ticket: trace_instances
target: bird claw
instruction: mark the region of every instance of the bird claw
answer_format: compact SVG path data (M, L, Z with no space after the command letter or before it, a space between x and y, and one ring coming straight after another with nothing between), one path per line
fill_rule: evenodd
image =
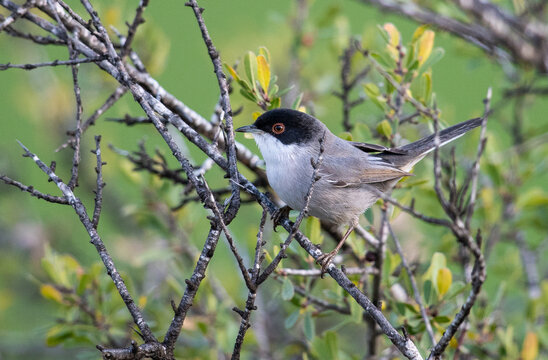
M276 233L276 230L277 226L281 225L281 222L283 219L288 217L291 210L292 209L288 206L283 206L277 210L273 213L271 218L273 222L273 229Z
M329 266L332 262L335 256L337 255L338 251L334 250L328 253L325 253L321 255L316 259L316 263L320 265L321 265L321 273L320 275L323 280L324 276L324 275L327 271Z

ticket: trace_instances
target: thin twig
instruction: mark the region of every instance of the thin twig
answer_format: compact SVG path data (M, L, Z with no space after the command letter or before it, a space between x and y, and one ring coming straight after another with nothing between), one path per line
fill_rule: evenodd
M231 358L235 360L239 359L241 350L247 330L251 326L250 319L252 311L256 309L255 302L257 296L256 291L256 286L255 286L259 272L261 263L264 258L262 248L264 244L263 235L268 212L264 208L259 226L259 230L257 234L257 238L253 268L250 270L252 287L248 288L248 297L246 301L246 306L243 311L235 308L233 310L237 312L241 315L241 320L239 329L234 346L232 356Z
M93 58L82 58L66 60L56 60L49 62L38 63L20 64L13 64L9 63L5 64L0 64L0 70L14 69L18 69L31 70L42 67L67 66L71 66L77 64L97 62L105 60L107 58L104 56L98 56Z
M419 306L420 310L428 335L430 338L432 345L436 344L435 336L427 313L422 300L421 296L416 280L406 259L403 253L403 250L400 243L393 230L389 222L387 222L388 229L393 240L397 251L401 259L403 267L404 267L410 280L414 295L415 300Z
M5 183L16 187L23 191L29 192L33 196L40 199L53 203L61 204L65 205L69 204L66 198L43 193L37 190L32 186L27 186L17 181L12 179L5 175L0 175L0 179Z
M284 268L276 269L276 273L282 276L289 276L312 277L319 277L321 274L321 269L302 269ZM371 267L362 268L360 267L346 267L344 272L348 275L378 274L378 269Z
M131 50L131 46L135 36L137 29L139 25L145 22L143 18L143 13L147 6L148 6L149 0L140 0L138 7L137 7L135 16L131 25L128 24L128 33L123 45L121 52L121 57L122 59L129 54Z
M95 229L97 229L102 208L102 196L103 188L107 184L103 182L102 171L102 166L107 164L102 161L102 157L101 150L100 146L101 136L95 136L96 148L92 153L94 153L96 157L97 161L95 170L97 174L96 186L95 195L95 205L92 220Z
M154 336L148 325L145 321L141 312L133 300L124 282L106 248L87 214L86 208L78 197L75 196L71 188L67 185L55 174L53 170L44 163L34 154L21 143L19 142L20 146L25 150L24 157L30 157L37 165L57 186L60 189L68 203L73 207L80 220L84 226L90 237L91 243L95 246L97 251L116 287L121 297L133 318L135 323L139 328L141 334L146 342L156 341Z
M0 32L2 31L11 24L19 18L28 12L35 4L35 0L28 0L15 11L3 20L0 24Z
M191 0L184 4L192 8L196 18L203 38L213 65L215 73L217 77L221 99L220 103L224 114L220 119L225 121L226 139L226 151L228 162L228 174L231 180L232 192L229 205L224 213L226 223L230 223L237 213L240 205L240 189L238 185L238 175L236 150L232 117L232 110L230 102L228 81L223 71L223 66L219 54L212 41L204 21L202 14L204 9L199 7L196 0Z
M388 228L388 219L386 214L387 206L385 205L382 209L382 220L377 238L379 241L379 245L375 250L376 255L375 258L374 267L377 271L373 278L372 284L371 297L372 304L377 307L381 307L381 291L382 271L385 255L387 238L389 233ZM367 318L368 328L368 345L367 354L372 357L377 355L377 341L376 341L378 333L376 330L376 321L372 318Z

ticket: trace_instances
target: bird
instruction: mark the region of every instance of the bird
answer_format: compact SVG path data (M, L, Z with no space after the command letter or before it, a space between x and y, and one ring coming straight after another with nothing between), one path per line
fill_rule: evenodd
M315 260L321 265L322 276L350 234L358 224L359 217L380 198L380 193L389 193L399 180L411 174L413 166L436 148L435 133L401 147L389 148L379 145L345 140L333 134L321 121L306 113L291 109L279 108L267 111L258 117L253 124L240 127L234 131L252 134L265 162L267 178L271 187L286 205L281 211L287 214L290 208L301 211L305 208L306 196L311 185L314 168L311 160L317 159L323 146L322 158L307 209L309 215L316 217L331 227L348 228L333 251L323 254ZM438 132L439 146L443 146L482 124L482 118L473 118Z

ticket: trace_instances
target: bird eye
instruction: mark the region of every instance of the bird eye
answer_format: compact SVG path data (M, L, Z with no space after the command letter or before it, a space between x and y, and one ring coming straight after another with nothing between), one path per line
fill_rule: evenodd
M272 126L272 131L273 133L278 135L284 132L285 130L285 125L282 123L277 123Z

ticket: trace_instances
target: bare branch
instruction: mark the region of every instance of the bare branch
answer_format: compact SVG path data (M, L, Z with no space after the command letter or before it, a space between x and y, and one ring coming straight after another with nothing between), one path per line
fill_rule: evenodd
M92 58L83 58L67 60L56 60L49 62L38 63L26 64L13 64L9 63L5 64L0 64L0 70L5 70L14 68L17 69L31 70L42 67L65 66L71 66L76 64L96 62L102 61L106 59L106 56L99 56Z
M24 4L19 7L19 8L6 18L0 23L0 32L2 31L11 24L19 18L28 12L35 4L35 0L27 0ZM0 20L2 19L0 16Z
M92 220L95 229L97 229L102 208L102 195L103 189L106 184L103 182L102 171L102 166L106 164L106 163L102 161L100 144L101 136L95 136L96 148L92 153L96 154L97 164L95 170L97 174L96 186L95 195L95 205Z
M148 325L145 321L141 312L133 300L124 282L106 248L89 217L85 207L79 198L75 196L72 190L55 174L53 170L44 163L34 154L29 151L23 144L18 142L25 151L24 157L30 157L45 174L56 184L63 194L68 203L72 206L89 235L91 242L95 247L106 268L109 275L112 279L121 297L133 318L135 323L139 328L141 334L146 342L152 342L156 341L152 332Z
M123 44L121 52L121 57L123 58L129 54L133 40L139 25L145 22L143 18L143 13L148 5L149 0L140 0L139 5L136 10L136 13L133 21L131 25L128 24L128 34Z
M388 229L390 233L396 247L396 250L401 258L402 264L406 271L412 286L414 296L415 300L419 306L420 310L428 335L430 338L432 345L436 344L434 333L428 315L424 306L416 280L405 257L400 243L398 239L393 231L392 227L388 221L387 223Z
M37 190L32 186L27 186L17 181L10 178L5 175L0 175L0 179L5 183L16 187L23 191L29 192L32 196L54 203L66 205L69 204L66 198L43 193Z
M199 27L217 76L221 99L220 103L225 116L221 116L221 120L224 118L226 126L226 151L228 162L228 174L231 180L232 192L228 209L226 209L224 214L227 223L230 223L237 213L240 206L240 189L238 185L238 175L236 151L234 136L234 131L232 117L232 110L230 102L228 82L226 76L223 71L222 63L219 54L210 37L202 15L204 9L199 7L196 0L190 0L185 4L193 9L196 18L198 22Z

